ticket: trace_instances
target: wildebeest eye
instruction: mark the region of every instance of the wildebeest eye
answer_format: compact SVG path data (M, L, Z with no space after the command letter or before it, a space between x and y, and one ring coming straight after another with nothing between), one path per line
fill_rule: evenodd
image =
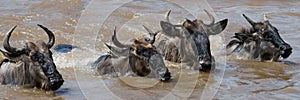
M142 46L138 46L136 49L136 54L141 55L146 57L150 57L151 55L151 48L147 48Z
M36 61L38 61L40 63L44 63L44 59L43 61L44 57L45 56L41 53L34 51L32 52L31 52L30 56L31 60Z
M145 41L149 43L151 40L150 38L145 38Z
M266 31L268 32L264 32L263 35L264 39L268 41L272 40L273 36L273 35L271 31Z

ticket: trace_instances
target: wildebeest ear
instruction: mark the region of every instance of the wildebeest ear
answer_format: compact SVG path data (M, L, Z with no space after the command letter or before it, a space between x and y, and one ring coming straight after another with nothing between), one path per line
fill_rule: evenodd
M180 36L179 29L175 29L177 28L172 24L168 22L162 21L160 21L160 23L163 33L164 34L168 36L173 37Z
M220 33L226 28L228 21L228 19L224 19L224 20L218 22L208 28L208 32L209 30L208 35L215 35Z
M105 42L103 43L109 48L111 52L119 56L127 56L129 53L130 48L121 48L115 47L110 45Z

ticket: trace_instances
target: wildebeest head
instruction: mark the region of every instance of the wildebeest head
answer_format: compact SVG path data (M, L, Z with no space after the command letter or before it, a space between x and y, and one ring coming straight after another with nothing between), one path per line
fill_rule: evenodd
M281 51L281 55L283 58L287 58L292 53L292 49L291 46L284 41L279 34L278 29L276 27L272 26L268 19L267 18L265 14L264 17L264 21L260 22L255 22L249 18L245 15L243 13L244 18L251 24L255 35L259 35L257 36L263 41L268 41L270 42L277 48Z
M41 25L37 25L40 27L46 32L49 38L48 44L42 41L41 40L34 43L35 42L27 42L26 45L21 48L16 48L11 46L9 42L10 37L16 27L15 25L6 35L4 39L3 44L4 48L7 52L1 50L2 54L7 58L12 61L16 63L22 63L29 72L24 73L28 73L30 78L28 79L33 79L34 82L38 88L41 88L47 90L56 90L62 85L64 81L60 73L57 71L55 63L53 62L52 53L49 49L54 45L55 39L54 34L49 30L45 27Z
M112 52L114 54L118 56L125 56L129 57L129 64L133 72L140 76L146 76L150 74L150 73L154 74L155 78L162 80L168 80L172 77L168 69L165 65L163 59L161 55L156 49L156 48L153 44L155 40L155 35L159 32L153 33L148 33L150 34L152 38L150 40L149 38L133 39L133 43L131 44L124 44L119 42L116 36L116 29L115 29L112 36L112 41L113 43L116 47L109 45L105 43L105 44ZM148 30L150 30L148 28L144 27Z
M255 51L256 52L250 54L254 57L249 57L251 58L256 58L261 57L261 60L270 60L277 61L278 57L280 56L284 58L287 58L292 53L292 49L290 45L285 42L280 36L277 28L272 25L269 21L265 15L264 17L264 21L260 22L256 22L250 19L250 18L243 14L243 17L250 23L252 27L248 29L243 28L240 32L237 33L232 37L236 39L231 41L230 41L226 48L228 48L236 44L238 44L238 46L232 51L234 52L238 52L244 48L244 43L249 44L251 44L251 42L255 42L255 46L253 51ZM248 48L247 48L246 51L252 51L247 49L250 49ZM262 49L264 52L258 50ZM250 46L252 45L247 45Z
M214 18L208 11L204 10L211 20L211 23L207 24L205 24L202 20L196 19L192 21L188 19L185 20L182 25L174 25L170 23L169 18L170 10L166 15L166 21L161 21L160 23L164 34L168 36L174 37L179 37L181 41L185 41L184 47L178 47L181 48L193 48L193 50L187 50L181 52L185 52L194 51L191 56L197 56L194 58L198 60L196 61L202 66L195 69L209 70L214 62L213 63L214 60L211 54L210 48L209 35L215 35L220 33L224 30L227 25L228 19L225 19L218 22L217 21L216 23ZM184 62L187 57L183 57L182 61ZM178 27L182 28L180 29L176 28Z

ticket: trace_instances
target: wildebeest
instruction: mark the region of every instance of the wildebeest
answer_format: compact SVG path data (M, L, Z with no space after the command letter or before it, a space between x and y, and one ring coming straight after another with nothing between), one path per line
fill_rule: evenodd
M157 39L155 43L158 49L162 54L165 58L167 60L175 62L179 62L186 63L186 64L194 69L204 71L209 71L214 64L214 59L212 55L211 54L210 46L209 35L215 35L220 33L224 30L227 25L228 19L225 19L215 23L215 19L214 18L208 11L204 10L211 20L211 23L207 24L205 24L202 20L196 19L192 21L188 19L185 20L182 25L176 25L172 24L169 20L169 17L171 10L166 13L165 17L165 21L160 21L160 24L163 32L157 36Z
M148 38L134 39L133 40L131 44L126 44L119 42L116 36L116 29L114 29L112 37L112 41L115 46L112 46L106 43L105 44L110 50L110 54L104 55L98 58L98 60L93 63L92 67L97 69L97 73L101 75L117 73L124 75L131 71L137 75L140 76L145 77L145 76L162 80L168 80L172 77L168 69L165 65L163 59L161 55L156 49L156 48L153 44L155 41L155 35L158 33L150 33L151 37L152 38Z
M56 90L61 87L64 81L60 73L57 71L55 63L53 61L52 54L50 50L50 48L54 45L55 39L54 34L47 28L43 26L38 24L38 26L42 28L47 34L49 38L49 40L46 44L45 42L41 40L34 42L28 42L21 48L16 48L11 46L9 42L10 37L14 30L17 26L15 26L7 32L7 33L3 41L3 46L6 51L0 49L1 53L4 55L5 59L1 61L0 65L0 83L4 85L30 86L34 86L41 89L48 90Z
M260 22L256 22L250 19L250 18L243 14L243 17L250 23L252 27L250 28L242 28L240 32L235 33L235 35L231 38L235 38L229 42L227 46L227 48L229 48L235 45L237 45L233 51L231 52L237 52L239 57L240 56L245 57L249 59L257 59L263 61L278 61L279 57L285 58L289 57L289 56L292 52L292 47L283 40L279 34L278 29L272 25L269 21L265 15L264 17L264 21Z

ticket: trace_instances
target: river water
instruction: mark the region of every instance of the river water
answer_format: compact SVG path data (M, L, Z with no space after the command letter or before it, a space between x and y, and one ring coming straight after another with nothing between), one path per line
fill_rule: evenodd
M31 89L15 86L0 86L0 99L7 99L54 100L69 99L73 100L96 99L290 99L299 99L300 87L300 55L299 35L300 25L296 22L300 22L300 14L299 7L300 3L296 0L230 0L214 0L206 1L198 0L182 1L178 0L166 1L134 1L116 0L112 1L106 0L49 0L45 1L33 0L2 0L0 3L0 33L1 43L5 33L14 25L19 25L11 37L11 44L16 47L21 46L26 42L40 39L47 40L47 36L35 24L41 24L45 25L55 33L56 40L56 44L71 44L78 47L67 53L54 52L54 60L65 81L62 87L56 91L47 92L36 89ZM159 21L163 19L164 13L171 9L172 11L171 16L171 21L175 23L181 23L184 18L195 19L195 16L209 22L208 18L204 13L203 9L214 11L217 21L228 17L229 23L225 31L218 35L210 37L212 52L216 59L217 65L213 73L200 73L187 69L181 69L182 65L170 62L166 62L174 78L168 82L160 82L154 79L148 78L134 77L126 76L118 78L109 76L96 76L89 65L96 60L98 56L107 52L107 48L103 47L103 42L109 41L114 26L117 27L119 39L125 42L133 38L147 36L146 32L140 25L145 25L154 30L160 30ZM242 27L250 27L240 14L245 14L256 21L263 21L263 14L267 15L271 23L278 28L282 38L293 47L293 52L290 57L279 62L261 62L252 60L238 59L232 56L226 56L225 44L230 40L230 37Z

